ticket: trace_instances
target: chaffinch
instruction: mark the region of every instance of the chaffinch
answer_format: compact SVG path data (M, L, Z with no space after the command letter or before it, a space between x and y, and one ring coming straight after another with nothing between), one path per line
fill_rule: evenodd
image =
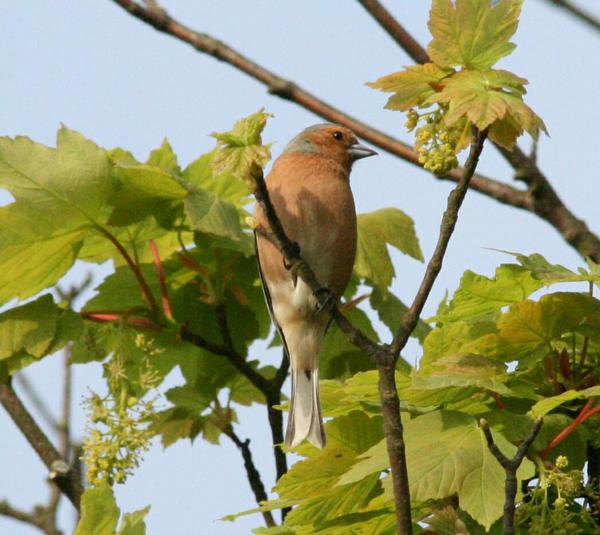
M374 151L360 144L351 130L335 124L319 124L308 128L292 139L274 165L265 180L275 210L288 237L299 245L302 257L313 270L319 282L336 296L342 295L350 279L356 252L357 226L355 207L349 181L352 165L356 160L374 155ZM268 222L261 206L257 205L256 214L257 228L256 245L260 274L269 311L282 339L292 369L291 403L285 440L287 446L291 449L306 439L321 449L325 441L319 397L319 353L321 342L330 323L330 315L318 306L318 302L309 287L289 269L280 251L268 237Z

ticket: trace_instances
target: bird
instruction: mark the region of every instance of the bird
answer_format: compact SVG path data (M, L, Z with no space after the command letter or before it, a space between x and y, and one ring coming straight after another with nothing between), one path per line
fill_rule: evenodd
M354 162L378 153L359 142L352 130L340 125L327 123L308 127L292 139L274 163L265 180L271 202L288 238L297 245L303 259L313 271L320 285L337 301L350 281L356 253L357 235L357 218L349 177ZM321 343L331 321L331 317L305 282L292 270L274 241L269 237L270 227L263 207L257 202L255 213L255 242L260 276L267 305L272 319L280 335L291 369L291 400L285 439L286 446L291 450L306 439L319 448L323 448L326 442L319 396L319 354Z

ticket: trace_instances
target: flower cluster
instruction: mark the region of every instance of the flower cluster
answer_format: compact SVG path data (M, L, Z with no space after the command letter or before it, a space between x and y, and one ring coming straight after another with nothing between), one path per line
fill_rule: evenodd
M456 155L460 134L460 130L456 128L447 126L444 120L447 108L440 105L436 110L420 114L415 109L411 109L407 114L405 125L408 131L416 130L415 147L419 155L419 162L426 169L440 176L459 165Z

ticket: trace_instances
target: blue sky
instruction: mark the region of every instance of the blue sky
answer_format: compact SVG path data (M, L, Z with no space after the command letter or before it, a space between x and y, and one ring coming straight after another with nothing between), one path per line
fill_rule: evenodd
M158 33L126 14L109 0L90 2L21 0L4 6L0 27L3 43L0 135L26 135L42 143L54 145L55 132L62 122L105 147L123 146L142 158L168 136L183 166L214 145L209 133L227 129L239 118L263 107L275 115L265 131L264 140L272 143L275 157L296 132L322 120L297 106L269 95L258 82L170 37ZM217 37L283 77L294 80L313 93L381 129L408 141L403 116L383 109L385 96L366 87L364 83L411 64L410 59L384 34L358 3L344 0L290 2L231 0L227 2L172 1L163 2L172 15L191 27ZM527 102L545 119L551 136L540 139L538 161L567 205L594 230L600 231L597 176L600 72L597 61L600 36L542 0L527 0L516 40L519 48L499 65L530 80ZM242 469L241 457L229 440L218 448L199 441L192 446L183 441L165 451L157 444L127 486L116 488L121 510L130 511L152 504L148 519L149 533L224 535L246 533L262 522L259 516L241 519L233 524L216 521L223 515L252 507L254 502ZM454 290L465 268L489 275L507 258L488 248L543 253L549 260L574 268L583 262L550 226L530 214L502 206L473 192L468 196L426 314L432 312L446 290ZM357 165L351 178L359 212L397 205L413 217L425 256L429 257L435 242L441 213L451 186L383 152ZM46 498L45 470L4 412L0 410L0 496L25 509ZM255 457L267 487L272 487L274 474L264 406L240 410L240 436L251 438ZM52 356L26 372L53 411L58 407L60 359ZM429 40L426 24L429 1L385 2L422 44ZM81 437L84 422L80 401L89 388L102 389L99 366L76 367L73 434ZM395 253L397 275L393 288L404 301L411 301L425 267ZM491 146L485 150L479 170L488 175L511 183L512 171ZM38 532L0 517L0 533L27 535ZM69 532L73 514L67 503L61 509L62 526ZM596 0L579 0L578 4L600 15ZM252 354L266 360L279 358L257 346ZM86 266L78 266L68 281L83 279ZM105 265L96 275L98 281L111 269ZM10 199L0 192L0 203Z

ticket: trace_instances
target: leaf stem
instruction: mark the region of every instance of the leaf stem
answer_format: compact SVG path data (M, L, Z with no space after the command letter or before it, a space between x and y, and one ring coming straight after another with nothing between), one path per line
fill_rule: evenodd
M161 260L158 249L154 240L150 240L150 247L152 252L161 290L161 299L163 312L165 316L169 321L174 322L174 319L169 295L163 266Z
M154 296L142 274L138 264L133 260L125 248L114 235L104 228L100 226L96 226L98 231L113 243L133 273L139 285L143 297L146 302L154 313L158 313L159 308Z

